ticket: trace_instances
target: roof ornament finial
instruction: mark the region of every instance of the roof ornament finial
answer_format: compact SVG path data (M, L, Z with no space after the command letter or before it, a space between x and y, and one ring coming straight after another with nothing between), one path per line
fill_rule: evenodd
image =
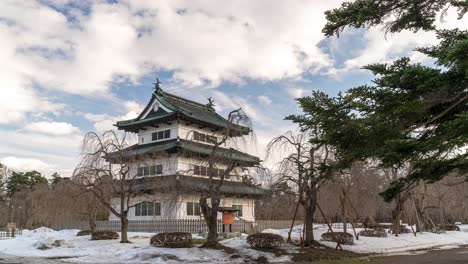
M158 77L156 77L156 83L152 83L154 84L154 88L157 94L161 95L163 91L162 92L161 83Z
M208 99L208 104L206 104L209 108L213 109L214 105L213 101L214 102L215 101L211 98L213 97L206 98Z

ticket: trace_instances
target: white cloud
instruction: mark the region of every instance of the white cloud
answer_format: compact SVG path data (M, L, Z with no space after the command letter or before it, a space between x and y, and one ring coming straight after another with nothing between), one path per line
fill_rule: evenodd
M37 83L49 89L56 89L70 93L89 95L107 94L111 81L129 80L135 82L142 76L157 68L174 72L174 82L187 86L216 85L223 81L238 82L247 78L270 80L299 76L305 72L316 72L331 65L331 59L316 46L323 37L320 30L325 21L323 11L336 5L339 1L308 2L298 1L260 1L253 3L247 0L234 2L228 4L215 1L123 1L115 3L95 2L91 5L89 15L76 10L68 10L75 15L71 21L63 14L52 8L33 0L25 1L7 1L0 2L0 41L2 45L0 59L7 62L0 71L12 81L1 81L0 88L11 90L13 94L27 93L30 100L35 97L31 87L31 82ZM34 111L49 111L54 108L46 100L38 98L36 103L25 109L19 109L17 113L12 113L11 120L18 120L23 113ZM67 1L55 1L57 5L64 6Z
M306 89L295 87L290 87L292 88L287 88L286 90L289 95L295 99L295 98L299 98L304 96L307 91Z
M53 135L66 135L70 134L79 133L80 132L79 128L76 127L71 124L64 122L58 122L42 121L40 122L35 122L27 124L24 128L27 131Z
M47 166L33 161L30 165L26 165L22 168L17 166L17 169L26 170L30 170L35 169L47 175L57 171L64 176L70 176L79 159L80 148L83 137L79 134L61 135L53 135L29 132L24 130L15 131L13 130L0 130L0 157L15 157L21 160L24 158L43 161Z
M134 101L126 101L125 103L124 101L124 106L127 111L136 113L140 113L143 109L143 107L138 103Z
M360 68L365 65L373 63L389 63L401 57L406 56L410 57L415 62L424 62L428 61L428 57L414 50L415 48L435 45L439 42L434 31L420 31L416 33L406 30L396 33L386 35L382 29L378 27L373 27L364 32L365 45L361 50L356 57L346 60L343 71L355 70ZM453 28L468 29L468 17L466 16L461 20L457 20L456 8L451 8L443 21L437 19L435 23L438 29L451 29ZM331 73L338 74L333 69Z
M267 106L270 105L271 105L272 101L268 96L262 95L261 96L257 96L258 101L263 105Z
M127 114L123 115L116 116L105 114L100 114L84 113L83 116L90 121L94 122L93 126L98 133L102 133L106 131L113 130L117 128L113 125L118 121L120 121L127 120L135 118L139 115L140 111L137 112L133 111L129 111Z
M0 159L0 162L8 167L8 169L15 171L22 172L35 170L39 171L43 171L48 169L52 166L38 159L30 158L20 158L12 156L8 156Z

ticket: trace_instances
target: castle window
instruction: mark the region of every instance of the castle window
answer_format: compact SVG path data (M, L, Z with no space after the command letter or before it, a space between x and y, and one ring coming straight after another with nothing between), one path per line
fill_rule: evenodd
M163 166L161 165L156 165L156 173L154 174L162 174L163 172Z
M207 176L207 168L203 166L201 166L200 169L200 175L203 176Z
M199 137L199 141L204 142L206 141L206 135L205 134L201 134L200 132Z
M157 202L158 203L148 202L142 202L140 203L135 205L135 216L160 216L161 214L161 203Z
M195 131L194 134L193 139L196 141L200 141L200 133Z
M164 131L159 131L157 135L157 139L159 140L164 139Z
M138 176L142 176L157 175L163 174L163 165L157 165L155 166L151 166L139 167L138 170Z
M226 170L220 169L218 171L218 177L223 177L223 176L226 178L228 178L227 175L225 177L224 175L225 171Z
M166 129L168 130L164 130L152 133L152 141L156 141L164 139L170 138L170 129Z
M212 144L216 144L217 142L217 138L214 136L212 136L205 134L194 131L193 140L197 141L204 142Z
M227 174L228 175L223 175L226 173L224 169L219 169L213 168L211 173L209 167L194 165L194 170L193 175L201 176L205 176L209 177L211 175L215 178L219 178L224 176L225 179L229 179L231 175Z
M206 139L207 144L208 143L215 144L217 143L217 138L214 136L206 136L207 141Z
M242 205L235 205L231 206L235 209L236 209L240 210L236 212L236 216L241 217L243 216L242 207Z
M187 216L200 216L201 214L200 208L200 204L198 203L191 202L187 202L186 204L187 208Z

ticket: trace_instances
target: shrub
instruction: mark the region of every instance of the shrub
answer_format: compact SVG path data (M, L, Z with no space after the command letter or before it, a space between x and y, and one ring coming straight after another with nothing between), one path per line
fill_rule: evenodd
M369 226L376 225L376 222L372 216L367 216L364 220L362 224L367 228L372 228Z
M280 235L269 233L256 233L258 234L253 234L248 236L247 238L247 242L251 245L252 248L259 249L273 249L278 247L283 243L283 239Z
M92 231L90 230L82 230L78 232L76 236L82 236L91 235L92 233Z
M171 233L160 233L153 236L150 240L150 244L157 247L182 248L187 247L192 247L193 243L192 241L192 237L191 233L179 232L173 232Z
M91 236L91 240L109 240L118 239L119 237L118 233L111 231L95 231Z
M390 229L391 225L392 224L388 224L372 223L367 223L364 225L366 228L375 229Z
M433 232L431 233L439 234L446 233L446 231L444 230L442 230L438 227L433 227L425 231Z
M410 233L412 232L408 227L404 225L400 225L400 229L399 233L401 234ZM395 233L394 226L395 225L391 225L389 229L389 233L393 234Z
M441 224L439 226L438 224L438 228L441 230L448 231L460 231L460 227L456 225L450 224Z
M353 244L354 240L353 235L350 234L346 232L332 232L334 233L332 234L331 232L327 232L322 234L321 239L322 241L335 242L339 242L340 244L351 245ZM336 240L333 238L333 234L336 235L335 236L338 241L334 241Z
M376 229L370 229L364 230L359 233L359 236L372 237L387 237L387 232L382 228L378 228Z

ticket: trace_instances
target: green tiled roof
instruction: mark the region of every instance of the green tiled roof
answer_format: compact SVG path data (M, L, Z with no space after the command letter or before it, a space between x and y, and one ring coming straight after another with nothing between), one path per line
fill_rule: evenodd
M163 91L162 89L158 88L153 93L150 101L140 115L135 119L120 121L115 124L119 129L129 130L132 131L137 129L142 126L164 122L178 118L183 119L204 125L222 129L227 127L230 122L218 114L216 112L211 106L198 103ZM160 107L155 113L154 109L150 109L156 99L166 108L170 110L169 113ZM236 127L239 132L247 134L251 131L248 127L237 125ZM149 112L148 115L144 116L144 113Z
M114 152L107 158L122 158L138 156L161 152L173 152L186 151L193 154L197 154L203 157L211 154L213 150L213 146L181 139L174 139L146 144L137 144L127 148L121 152ZM249 154L234 149L220 148L214 154L224 158L228 157L236 161L238 161L247 165L254 165L260 162L259 158Z
M208 191L210 178L197 177L178 175L171 175L169 176L161 176L141 178L141 182L132 187L137 191L141 191L145 192L154 190L170 192L187 193L198 193L201 191ZM224 180L224 181L220 188L220 193L225 194L234 195L242 197L253 197L257 198L267 193L267 190L263 189L263 188L247 184L243 182ZM219 181L219 179L212 179L214 182Z

